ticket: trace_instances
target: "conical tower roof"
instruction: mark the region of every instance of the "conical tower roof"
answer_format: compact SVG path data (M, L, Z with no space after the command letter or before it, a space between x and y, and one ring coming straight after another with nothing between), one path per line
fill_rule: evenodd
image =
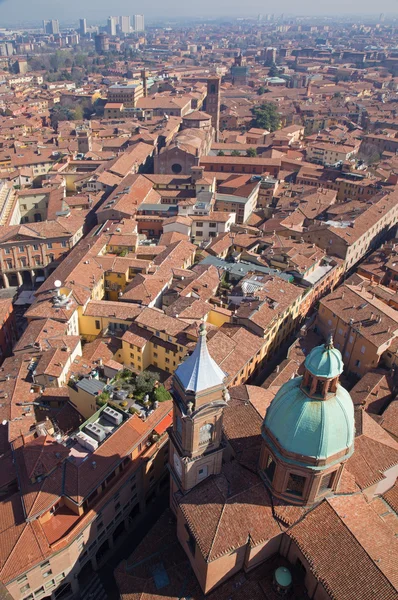
M199 339L194 351L187 359L178 366L174 373L184 389L192 392L197 393L210 388L222 385L226 375L210 355L207 347L206 334L206 329L203 322L200 327Z

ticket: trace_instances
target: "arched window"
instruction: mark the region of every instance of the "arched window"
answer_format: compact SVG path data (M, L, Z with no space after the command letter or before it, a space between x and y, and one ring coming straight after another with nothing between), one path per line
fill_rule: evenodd
M199 444L202 445L211 443L213 435L214 426L212 425L213 424L207 423L200 428L199 433Z
M264 471L271 484L273 480L273 478L275 473L276 465L275 461L273 459L272 455L268 455L266 465L265 471Z

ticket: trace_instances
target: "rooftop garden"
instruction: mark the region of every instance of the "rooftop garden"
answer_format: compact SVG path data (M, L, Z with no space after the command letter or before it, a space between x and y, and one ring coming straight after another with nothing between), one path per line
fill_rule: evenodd
M158 403L171 399L171 395L159 382L159 374L149 371L143 371L142 373L136 374L127 369L122 369L106 387L102 393L97 398L97 403L100 407L107 403L110 406L130 412L132 414L139 414L146 417L151 411L155 409Z

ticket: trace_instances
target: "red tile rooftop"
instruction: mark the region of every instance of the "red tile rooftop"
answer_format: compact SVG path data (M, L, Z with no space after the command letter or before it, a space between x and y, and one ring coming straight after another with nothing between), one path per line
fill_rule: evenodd
M80 516L76 514L67 507L63 505L49 520L40 524L50 545L51 545L60 539L72 529L80 518Z

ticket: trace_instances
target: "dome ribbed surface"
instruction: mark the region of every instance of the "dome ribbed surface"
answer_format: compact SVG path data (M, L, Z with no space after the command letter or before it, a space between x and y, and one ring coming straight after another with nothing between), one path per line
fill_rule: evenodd
M339 452L352 450L354 439L354 409L352 400L349 394L342 386L338 385L336 394L326 399L316 399L308 397L300 387L303 378L299 377L291 380L282 386L269 406L264 420L263 433L266 437L266 429L271 432L283 449L289 452L317 459L325 459Z

